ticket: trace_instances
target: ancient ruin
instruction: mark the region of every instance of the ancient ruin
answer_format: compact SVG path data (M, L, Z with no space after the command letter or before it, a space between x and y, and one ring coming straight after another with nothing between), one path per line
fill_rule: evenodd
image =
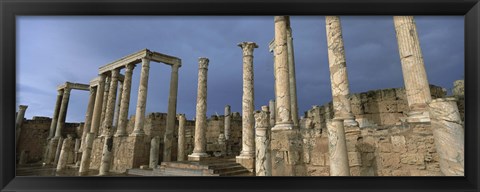
M242 112L233 112L229 104L225 102L224 114L207 117L208 71L210 59L202 56L198 60L198 74L195 118L190 121L182 111L177 111L177 103L179 72L182 63L180 58L146 49L141 50L99 67L97 76L87 84L66 82L57 87L57 98L52 117L35 117L30 120L24 118L27 105L20 105L16 117L17 165L40 164L57 172L73 170L79 175L93 175L105 176L117 174L151 176L464 176L464 80L453 81L453 95L448 95L445 88L429 84L413 16L393 16L404 83L404 87L375 90L359 93L350 92L340 16L325 16L329 77L333 101L320 105L314 105L299 118L292 29L289 16L275 16L272 21L274 25L274 38L267 47L273 54L274 97L262 107L254 105L254 49L260 47L256 43L246 41L238 44L242 51L243 79ZM151 61L168 65L171 70L167 113L146 113ZM65 123L71 90L83 90L90 92L84 123ZM141 70L135 115L128 117L133 71L138 64Z

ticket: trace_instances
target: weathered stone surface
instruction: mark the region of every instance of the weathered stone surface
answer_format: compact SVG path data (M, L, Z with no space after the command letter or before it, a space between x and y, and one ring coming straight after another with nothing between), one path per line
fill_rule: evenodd
M172 65L172 71L171 73L170 88L168 106L168 112L164 140L163 161L172 161L171 152L172 154L174 139L174 134L176 114L177 101L178 83L178 71L181 66L182 65Z
M63 140L63 142L59 158L56 168L57 171L60 171L65 169L68 161L69 155L72 154L73 150L72 149L73 141L73 137L67 137L69 138Z
M130 105L130 101L131 87L133 70L135 66L134 64L130 64L126 66L125 71L124 79L122 87L123 88L122 93L121 101L118 120L117 131L114 135L118 137L121 136L127 136L127 132L126 130L128 118L128 110Z
M332 121L327 122L328 136L329 143L328 145L329 149L330 163L330 176L349 176L350 174L349 167L349 163L346 143L344 127L343 126L343 119L335 119Z
M267 106L262 106L262 111L256 111L254 117L255 115L255 144L256 148L255 153L255 170L256 176L271 176L271 162L270 143L269 128L270 130L268 108Z
M185 139L186 141L185 134L185 125L186 121L185 114L179 114L178 117L179 124L178 129L178 138L177 157L177 161L184 161L185 159L186 154L185 151Z
M224 114L225 117L224 122L224 131L225 139L228 140L229 140L230 136L231 118L231 109L230 105L226 105L225 107Z
M138 96L135 117L135 125L133 133L130 135L144 135L144 130L143 130L145 115L147 97L148 87L148 83L150 64L150 60L146 58L142 58L142 65L140 77L140 82L138 92Z
M150 155L149 168L157 168L157 167L159 164L159 153L160 137L158 136L156 136L151 139L150 148Z

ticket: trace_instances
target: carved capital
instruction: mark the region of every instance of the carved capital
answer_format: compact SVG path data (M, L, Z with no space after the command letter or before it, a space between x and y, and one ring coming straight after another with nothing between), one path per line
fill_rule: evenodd
M239 43L238 46L241 47L243 51L243 55L245 56L249 56L253 55L253 52L254 48L258 48L258 45L256 43L252 42L241 42L243 43Z
M261 111L255 111L254 117L255 119L255 128L268 128L270 126L269 123L269 115L267 111L263 111L263 110Z
M20 110L23 111L21 110L25 111L28 107L27 105L19 105L19 110Z
M274 16L274 22L286 22L287 21L287 17L289 16Z
M209 59L204 57L200 57L199 60L199 69L208 69Z

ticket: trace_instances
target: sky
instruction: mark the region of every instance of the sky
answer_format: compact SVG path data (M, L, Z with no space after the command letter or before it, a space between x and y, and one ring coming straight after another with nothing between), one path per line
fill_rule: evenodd
M188 120L194 118L197 93L198 57L209 57L207 96L207 117L217 114L223 115L225 105L231 105L232 112L241 112L242 92L242 50L236 44L246 41L254 42L260 47L254 50L254 97L255 111L259 109L274 97L273 56L268 49L268 45L274 36L274 23L273 16L17 16L16 95L17 105L29 105L25 117L30 120L33 116L52 117L55 105L57 92L56 87L67 81L86 84L98 75L98 68L118 59L146 48L150 50L177 57L182 60L182 66L179 70L177 113L185 113ZM403 78L392 16L340 16L342 27L350 89L351 94L380 89L404 87ZM331 93L324 16L291 16L291 23L293 38L299 117L314 105L322 105L331 101ZM415 16L417 28L429 83L447 88L450 94L453 81L464 78L464 16ZM150 67L146 113L159 112L167 113L171 67L162 63L151 62ZM72 90L67 113L67 122L84 122L89 96L88 91ZM129 117L135 114L141 65L137 65L133 74Z

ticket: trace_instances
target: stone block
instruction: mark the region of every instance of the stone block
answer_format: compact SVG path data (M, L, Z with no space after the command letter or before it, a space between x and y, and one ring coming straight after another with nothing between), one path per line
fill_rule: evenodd
M351 166L360 166L362 165L362 161L361 154L358 152L348 152L348 158L350 167Z
M361 159L362 165L368 167L372 166L375 158L375 154L373 153L361 153Z
M379 169L383 169L387 168L392 169L397 169L401 167L400 161L400 157L395 153L378 153L380 158L377 158L381 161L379 162L380 166Z
M392 152L393 145L391 143L384 141L386 142L382 142L378 143L378 148L379 152L385 153L389 153Z
M392 176L410 176L410 171L408 170L392 170Z
M317 166L307 166L307 176L328 176L330 175L329 171L329 167Z
M406 145L406 141L404 136L400 135L395 135L390 137L392 144L392 148L393 152L397 152L405 153L407 150Z
M404 154L400 155L401 163L411 165L425 165L425 159L424 154L414 153L416 154Z
M396 100L396 89L392 89L394 88L390 89L384 89L381 91L382 97L382 101L391 101Z
M311 164L317 166L325 166L325 155L322 153L313 153L312 156L311 160Z
M392 113L397 112L397 102L394 100L383 100L385 101L378 102L377 107L378 105L378 112L381 113Z
M359 166L353 166L355 167L350 167L350 176L361 176L361 167Z

